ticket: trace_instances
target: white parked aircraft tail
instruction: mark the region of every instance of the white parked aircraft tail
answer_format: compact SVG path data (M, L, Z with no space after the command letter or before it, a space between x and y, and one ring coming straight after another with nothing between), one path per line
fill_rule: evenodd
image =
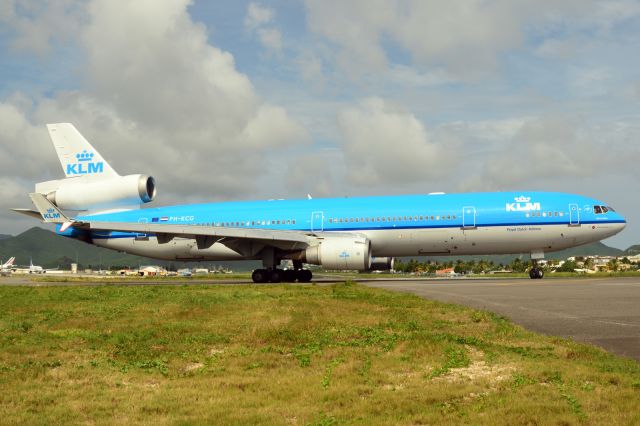
M15 260L15 257L11 257L8 261L1 265L0 268L0 269L4 269L8 268L12 267Z
M56 124L48 124L47 128L66 177L91 176L98 176L106 178L115 177L119 176L105 160L101 155L80 133L71 123L58 123Z

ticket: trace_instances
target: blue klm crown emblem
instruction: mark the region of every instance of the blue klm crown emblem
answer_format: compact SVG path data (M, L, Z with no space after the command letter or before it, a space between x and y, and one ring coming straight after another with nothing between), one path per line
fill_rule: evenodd
M78 163L71 164L67 164L66 167L67 175L82 175L87 174L102 173L104 170L104 163L100 161L101 162L93 162L95 154L84 149L82 152L76 154L75 157Z
M43 215L44 218L47 219L58 219L60 218L60 214L55 212L56 211L52 208L48 208L44 214Z
M94 153L90 153L85 150L84 150L80 153L76 154L76 158L78 161L79 162L85 162L92 161L93 157L94 157Z

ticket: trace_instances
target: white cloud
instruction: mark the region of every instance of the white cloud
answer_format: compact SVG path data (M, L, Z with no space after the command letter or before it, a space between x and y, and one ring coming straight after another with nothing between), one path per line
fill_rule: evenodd
M279 52L282 50L283 46L282 35L280 30L276 28L261 28L257 30L257 31L261 44L268 50Z
M567 55L571 46L562 44L563 35L573 29L600 33L608 31L619 22L628 20L640 14L640 4L631 0L623 1L570 0L564 2L532 0L514 2L510 0L474 0L462 2L444 2L436 0L355 0L347 2L336 0L306 0L309 29L340 48L333 60L356 79L365 74L386 71L389 67L388 46L402 49L411 56L412 65L423 69L444 68L455 78L467 80L486 76L495 72L504 53L523 48L528 44L544 44L539 53Z
M245 27L249 30L254 30L264 25L269 23L274 19L275 13L273 9L266 7L260 5L254 2L253 2L248 5L247 9L247 13L245 17L244 23Z
M280 54L283 47L282 34L280 30L271 24L275 17L275 10L252 2L248 6L244 22L245 28L248 32L256 35L261 45L269 52Z
M307 50L301 53L296 60L296 63L300 71L303 80L307 82L313 83L314 87L321 87L324 85L325 79L323 72L323 66L322 61L318 56Z
M78 31L83 18L85 2L80 0L4 0L0 5L0 22L14 33L11 45L14 51L29 52L41 55L49 53L53 42L59 40L67 40Z
M286 187L289 193L302 195L309 194L316 198L320 197L335 196L336 185L334 177L341 172L335 169L338 162L329 152L317 152L317 153L301 155L290 159L287 169L285 180Z
M615 130L616 126L607 125L600 128L587 125L569 116L527 118L517 131L510 136L507 132L499 149L481 158L481 168L479 172L467 177L460 185L460 190L501 190L521 188L529 188L533 185L549 184L557 189L562 181L568 179L584 179L596 176L610 176L630 167L640 159L640 149L627 144L622 139L633 133L639 134L637 130L627 128Z
M187 12L188 0L173 0L160 3L149 0L122 4L107 0L95 0L88 7L89 19L77 35L86 53L86 84L81 91L56 93L50 98L37 99L34 105L15 99L0 104L0 121L3 125L1 146L24 158L20 163L8 161L12 156L3 156L3 175L28 178L33 182L59 176L58 165L43 124L49 122L73 122L120 173L151 173L158 179L160 199L164 202L182 200L198 192L200 198L237 198L255 191L255 180L266 173L264 158L281 154L280 150L308 142L309 137L305 129L293 120L283 108L263 102L248 77L236 70L233 56L209 44L204 26L193 21Z
M342 143L347 171L347 176L351 182L357 185L392 184L399 182L413 182L434 177L447 168L447 160L441 147L433 142L423 124L413 115L379 98L364 99L357 107L348 108L341 111L338 118L339 127L342 133Z

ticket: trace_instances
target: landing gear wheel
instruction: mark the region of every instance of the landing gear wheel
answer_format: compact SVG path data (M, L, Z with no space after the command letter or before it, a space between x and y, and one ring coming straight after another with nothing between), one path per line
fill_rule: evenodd
M309 270L304 269L296 271L298 280L300 282L310 282L312 278L312 272Z
M270 283L278 283L282 281L283 277L283 273L284 271L277 269L275 269L271 271Z
M285 282L295 282L296 280L296 271L289 269L285 270L283 270L282 281Z
M542 269L535 267L529 271L530 278L533 279L542 279L544 276L544 272Z
M270 279L270 275L268 270L264 269L258 269L253 271L252 275L252 279L254 283L265 283L269 281Z

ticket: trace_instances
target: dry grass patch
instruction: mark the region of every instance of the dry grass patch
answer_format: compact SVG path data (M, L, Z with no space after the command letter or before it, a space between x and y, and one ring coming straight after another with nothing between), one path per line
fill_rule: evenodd
M634 361L617 358L593 347L530 333L493 314L425 300L412 296L350 284L323 287L308 285L173 287L132 287L0 288L0 415L5 423L43 423L266 424L432 424L441 422L467 424L640 423L636 408L640 403L640 366Z

